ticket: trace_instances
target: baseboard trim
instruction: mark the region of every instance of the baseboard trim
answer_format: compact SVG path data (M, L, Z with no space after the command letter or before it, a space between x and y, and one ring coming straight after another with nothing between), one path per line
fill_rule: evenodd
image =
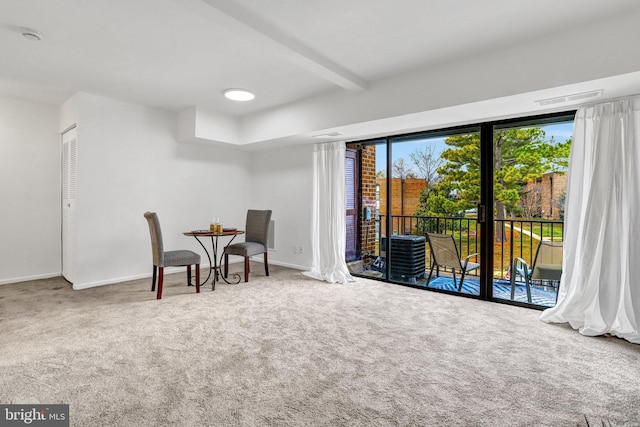
M96 281L92 282L80 283L73 283L73 290L80 290L94 287L107 285L120 283L130 281L143 279L152 277L152 273L144 273L146 274L141 274ZM165 267L164 272L165 275L173 274L178 273L186 273L186 267ZM205 264L201 264L201 269L204 268L209 269L208 263Z
M283 262L276 260L269 259L268 261L269 265L275 265L304 271L312 269L311 267L294 264ZM253 262L264 263L264 259L263 255L257 255L249 258ZM242 262L241 258L236 261L232 261L232 258L230 258L230 264L237 262Z
M310 268L312 267L298 265L296 264L292 264L274 260L268 260L269 264L277 265L280 266L294 269L304 271L312 269Z
M130 281L143 279L152 277L151 271L150 273L128 276L83 283L74 283L72 287L75 290L80 290L94 287L107 285ZM164 270L164 275L180 273L185 273L186 269L185 267L166 267ZM210 269L208 262L200 263L201 269ZM238 262L242 262L242 259L231 261L230 259L229 265Z
M47 279L61 276L61 272L54 273L50 273L20 277L5 279L0 280L0 285L10 284L23 282L43 279Z
M72 284L73 290L78 290L130 281L148 278L152 278L152 272L148 273L128 276L90 282ZM5 279L0 280L0 285L18 283L43 279L47 279L61 276L61 272L50 273ZM273 260L269 260L269 264L290 268L303 271L310 270L310 267ZM164 274L171 274L184 272L186 267L167 267ZM241 258L232 257L229 264L234 264L242 262ZM263 262L262 256L257 256L251 261L259 262ZM203 263L200 268L209 268L208 263Z
M86 289L94 287L107 285L129 281L142 279L151 277L152 275L150 272L145 274L129 276L91 282L81 283L75 283L71 286L75 290L79 290ZM170 274L169 268L165 269L165 274Z

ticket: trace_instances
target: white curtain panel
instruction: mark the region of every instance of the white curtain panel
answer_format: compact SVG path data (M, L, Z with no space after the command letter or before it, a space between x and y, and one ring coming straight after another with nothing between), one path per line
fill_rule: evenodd
M608 333L640 344L639 322L640 318L640 96L578 109L575 119L573 139L569 167L565 214L564 258L563 271L557 305L542 312L541 320L556 323L568 323L585 335L594 336Z
M354 280L347 269L345 258L346 232L345 147L345 142L336 142L332 143L317 144L314 151L315 163L314 179L312 249L313 264L311 270L303 273L308 276L331 283L343 283Z

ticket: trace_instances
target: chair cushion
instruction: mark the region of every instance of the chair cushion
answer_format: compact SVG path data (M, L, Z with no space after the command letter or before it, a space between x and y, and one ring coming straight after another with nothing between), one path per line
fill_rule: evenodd
M164 252L164 267L171 266L184 266L196 264L200 264L201 260L200 255L192 251L188 250L176 250L172 251L168 251Z
M263 244L255 242L243 242L230 245L226 248L226 253L232 255L237 255L246 257L261 254L266 252L266 248Z

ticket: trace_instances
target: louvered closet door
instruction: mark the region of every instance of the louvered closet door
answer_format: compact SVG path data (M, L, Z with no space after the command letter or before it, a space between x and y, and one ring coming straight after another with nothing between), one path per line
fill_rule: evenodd
M77 131L75 127L62 134L62 275L73 284L75 280L77 253L76 222L77 173Z

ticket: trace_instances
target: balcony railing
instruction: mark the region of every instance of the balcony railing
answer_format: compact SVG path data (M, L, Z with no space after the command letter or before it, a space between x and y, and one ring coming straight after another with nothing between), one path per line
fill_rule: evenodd
M563 222L555 220L533 219L495 219L495 235L491 237L494 242L494 279L505 279L510 265L514 257L523 258L526 262L531 263L539 242L543 240L563 241ZM392 233L399 235L424 235L428 232L453 235L462 259L471 253L480 253L480 225L475 217L445 217L395 215L391 218ZM378 235L384 235L386 228L386 216L378 215ZM430 266L430 255L428 245L426 265ZM370 252L374 248L364 248Z

